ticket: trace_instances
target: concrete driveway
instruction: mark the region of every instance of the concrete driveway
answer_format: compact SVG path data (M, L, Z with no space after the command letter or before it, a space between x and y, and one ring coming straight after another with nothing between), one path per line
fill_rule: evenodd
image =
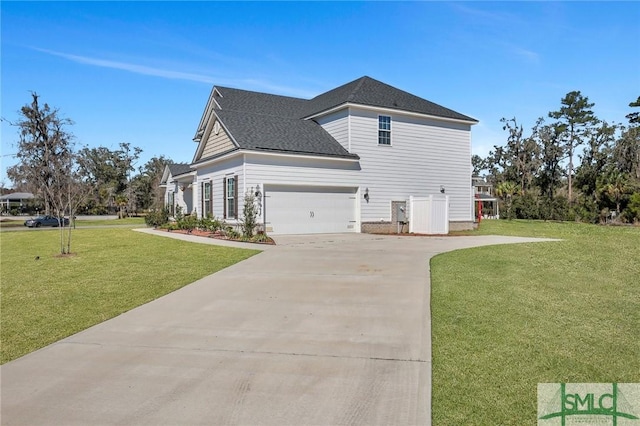
M1 424L23 424L91 424L324 425L426 425L430 424L431 369L429 259L437 253L480 245L541 241L537 239L505 237L390 237L361 234L279 237L277 246L268 247L263 253L198 281L164 297L7 364L1 367Z

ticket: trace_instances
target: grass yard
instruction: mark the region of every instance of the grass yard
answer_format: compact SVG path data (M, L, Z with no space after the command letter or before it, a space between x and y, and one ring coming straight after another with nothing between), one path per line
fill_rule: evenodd
M128 225L144 227L145 225L144 217L128 217L130 218L116 219L107 219L77 220L76 223L76 228L92 226L117 226ZM0 229L8 229L23 228L25 220L34 216L26 216L18 220L9 219L0 221Z
M561 242L536 243L485 247L458 251L437 256L431 261L433 372L433 425L532 425L537 423L537 384L545 382L640 382L640 227L608 227L582 224L523 221L485 221L475 234L488 234L562 238Z
M104 228L100 229L75 229L72 234L72 250L76 255L64 258L55 256L59 253L59 235L57 231L7 232L0 234L0 263L2 282L0 306L0 321L1 363L7 362L178 289L201 278L254 255L259 251L192 243L135 232L129 229Z

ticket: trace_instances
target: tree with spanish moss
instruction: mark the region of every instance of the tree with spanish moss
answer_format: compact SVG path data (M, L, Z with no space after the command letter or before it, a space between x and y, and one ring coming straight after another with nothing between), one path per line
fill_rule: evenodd
M67 227L66 239L63 218L66 213L72 219L86 192L86 188L79 180L76 173L73 135L66 128L74 123L69 119L60 117L58 109L52 109L47 103L41 105L37 94L32 92L32 102L22 107L20 111L21 118L15 123L10 123L20 129L16 156L19 162L7 170L7 175L13 182L26 184L29 189L43 198L46 213L56 215L59 221L61 254L71 253L71 227Z

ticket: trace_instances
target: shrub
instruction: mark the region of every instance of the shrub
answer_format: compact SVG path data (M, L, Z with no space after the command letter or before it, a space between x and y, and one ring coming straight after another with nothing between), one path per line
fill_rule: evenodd
M239 232L232 227L230 226L226 226L224 229L224 235L230 239L239 239L241 236L240 232Z
M624 211L624 216L627 221L632 222L640 222L640 192L634 192L630 197L627 207Z
M209 215L206 217L201 218L198 222L197 228L205 231L216 232L222 228L222 224L219 220Z
M517 195L513 197L513 208L515 212L515 217L519 219L530 219L535 220L540 218L538 203L538 197L530 193L527 193L523 195Z
M598 205L594 199L590 197L580 197L577 201L577 203L574 209L577 219L583 222L592 223L597 223L602 221L601 214Z
M265 234L263 233L258 233L253 237L253 241L256 242L270 242L271 240L272 239Z
M180 219L177 219L177 213L176 215L176 221L178 229L185 230L190 233L197 227L199 222L197 218L193 215L184 215L180 214Z
M540 215L541 219L547 220L551 220L560 221L569 220L569 207L568 202L566 197L562 196L556 196L552 201L546 198L541 202L540 207Z
M158 209L150 211L145 217L145 222L148 226L152 226L155 228L167 224L169 221L169 213L168 209L164 208L165 209Z

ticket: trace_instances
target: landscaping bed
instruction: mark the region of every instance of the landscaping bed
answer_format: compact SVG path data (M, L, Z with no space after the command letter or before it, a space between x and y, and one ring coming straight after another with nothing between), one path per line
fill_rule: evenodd
M223 231L220 230L216 231L197 229L174 229L170 227L166 228L155 228L157 229L169 232L210 238L229 241L244 242L258 244L276 245L275 241L270 237L265 234L261 233L254 235L251 237L247 237L240 235L228 235Z

